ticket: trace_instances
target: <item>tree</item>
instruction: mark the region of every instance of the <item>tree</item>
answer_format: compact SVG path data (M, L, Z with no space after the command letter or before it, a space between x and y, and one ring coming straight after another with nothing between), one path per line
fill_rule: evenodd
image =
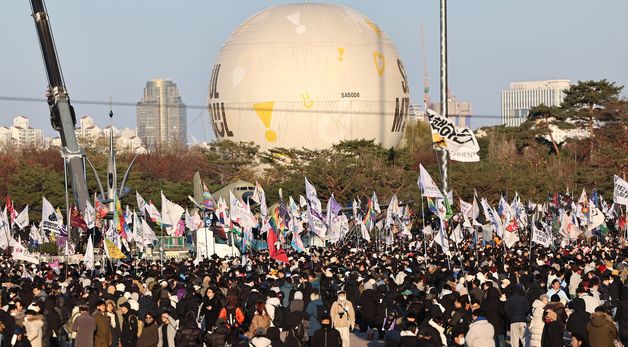
M549 137L553 147L556 155L559 155L559 149L557 144L553 136L553 133L550 127L550 120L554 120L562 118L562 113L560 108L555 106L548 106L541 104L542 105L535 106L530 109L528 119L533 121L542 120L544 129L546 129L546 132Z
M593 121L597 110L603 109L607 103L618 100L619 94L624 86L616 86L614 82L610 82L605 79L598 81L580 81L565 92L565 98L561 106L565 110L573 112L577 115L584 111L588 118L589 136L589 160L593 161L593 152L594 140Z

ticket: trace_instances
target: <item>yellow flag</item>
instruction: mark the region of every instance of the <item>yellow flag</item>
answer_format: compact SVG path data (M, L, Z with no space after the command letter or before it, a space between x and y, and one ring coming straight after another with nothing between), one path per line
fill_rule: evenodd
M107 239L105 239L105 241L109 256L112 259L122 259L126 258L126 257L120 249L111 241Z

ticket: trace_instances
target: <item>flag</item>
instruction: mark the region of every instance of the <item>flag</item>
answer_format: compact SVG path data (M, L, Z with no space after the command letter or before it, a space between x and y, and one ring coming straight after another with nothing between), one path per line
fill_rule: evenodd
M462 232L461 224L459 224L454 228L453 233L454 241L458 244L462 243L464 240L464 236Z
M7 216L7 210L5 205L4 211L0 211L0 248L5 249L11 245L11 232L10 227Z
M62 234L62 230L63 228L61 216L55 211L51 203L44 197L42 200L42 218L41 225L45 233L49 233Z
M71 209L70 223L72 227L80 229L86 232L88 228L86 223L83 217L75 206L74 205Z
M89 201L86 201L85 212L84 220L85 220L88 229L91 229L95 227L96 217L96 212L94 208Z
M322 213L322 206L320 200L318 199L316 190L314 186L305 178L306 198L306 202L308 209L310 231L311 229L319 238L324 238L327 228L323 220Z
M281 262L288 263L288 258L286 252L280 246L281 243L279 242L275 233L272 229L269 229L267 233L267 242L269 253L271 258Z
M497 213L488 203L483 197L481 202L484 212L485 218L494 225L496 233L499 237L503 237L503 225L501 220Z
M469 221L474 219L473 214L473 205L474 204L463 201L461 197L459 200L460 206L460 210L464 219Z
M231 222L234 222L244 227L250 227L252 228L257 226L257 220L251 212L249 207L241 199L237 197L230 191L229 193L230 197L230 210L229 208L230 218Z
M19 226L17 227L21 229L22 229L26 228L29 224L29 207L27 204L24 209L18 214L14 221L15 225Z
M113 223L119 235L120 235L125 239L127 238L126 231L126 224L123 211L122 212L121 204L117 196L117 192L114 192L114 206L113 219Z
M162 224L162 218L161 214L154 204L149 200L144 206L145 210L147 214L147 218L150 218L151 222L159 226L163 225Z
M381 213L381 209L379 203L378 204L378 199L375 192L373 192L372 199L374 211L378 214L379 213Z
M141 222L141 227L142 241L144 246L152 244L153 241L157 241L158 239L154 232L148 224L144 218Z
M105 238L105 244L109 259L122 259L126 258L126 257L119 247L118 247L110 240Z
M300 252L298 253L304 252L304 246L303 244L299 233L293 233L291 244L295 251Z
M8 216L10 220L10 225L13 225L15 220L17 216L17 213L9 196L8 194L6 197L6 205Z
M263 217L268 215L268 211L266 203L265 194L264 190L263 189L260 184L256 181L256 184L255 189L251 198L254 201L260 206L260 213Z
M140 212L140 214L144 214L145 212L146 202L142 196L140 195L138 191L136 191L136 197L138 209Z
M368 231L371 231L375 223L375 212L372 199L369 198L367 201L367 210L364 217L363 222L364 225Z
M341 205L336 201L333 192L327 204L327 225L331 224L331 222L332 218L338 216L339 213L341 209Z
M180 220L185 210L179 205L168 200L161 191L161 212L162 224L165 228L168 235L170 236L174 235L177 229Z
M443 224L444 224L443 220L441 218L440 221L440 225L439 234L434 237L435 242L439 245L440 245L443 253L447 253L449 250L449 242L448 237L445 232Z
M628 182L616 175L614 175L614 186L613 199L614 203L625 205L628 205Z
M370 235L366 227L366 226L362 220L358 220L358 222L360 225L361 234L362 238L366 240L368 242L370 242Z
M94 249L93 244L92 237L90 234L88 241L85 252L83 260L87 270L94 270L95 266L94 265Z
M432 132L432 137L433 143L448 150L450 159L455 161L466 162L476 162L480 161L478 153L480 149L477 141L471 129L463 127L456 127L452 121L448 118L443 117L439 114L430 109L426 109L428 116L430 125Z
M213 198L209 190L204 182L203 183L203 206L208 210L215 210L216 206L215 200Z
M422 196L425 197L439 198L444 199L444 197L440 190L424 167L420 163L420 171L417 183L421 191Z
M550 246L551 242L551 234L546 232L543 227L539 228L537 226L533 221L532 226L532 242L539 244L546 248Z
M399 216L399 210L398 199L395 193L393 195L390 200L389 204L386 211L386 216L385 225L388 229L389 228L393 225L394 225L395 218Z

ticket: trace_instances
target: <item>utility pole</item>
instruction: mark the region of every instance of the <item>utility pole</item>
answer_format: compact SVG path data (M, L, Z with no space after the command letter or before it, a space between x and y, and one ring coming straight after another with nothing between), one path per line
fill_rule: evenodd
M447 71L447 20L446 16L447 0L440 0L440 91L441 113L443 117L448 118L448 107L447 100L448 82ZM446 197L447 196L448 188L448 175L447 171L448 167L448 153L447 149L441 148L441 163L440 161L441 168L442 190Z

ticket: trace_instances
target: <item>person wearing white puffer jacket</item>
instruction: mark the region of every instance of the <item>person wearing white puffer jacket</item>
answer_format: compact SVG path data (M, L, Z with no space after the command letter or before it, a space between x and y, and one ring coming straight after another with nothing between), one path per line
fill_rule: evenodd
M532 317L531 322L529 328L531 337L530 338L530 347L540 347L542 338L543 329L545 324L543 320L543 316L544 308L548 302L548 298L546 294L543 294L537 299L533 302L532 307Z

